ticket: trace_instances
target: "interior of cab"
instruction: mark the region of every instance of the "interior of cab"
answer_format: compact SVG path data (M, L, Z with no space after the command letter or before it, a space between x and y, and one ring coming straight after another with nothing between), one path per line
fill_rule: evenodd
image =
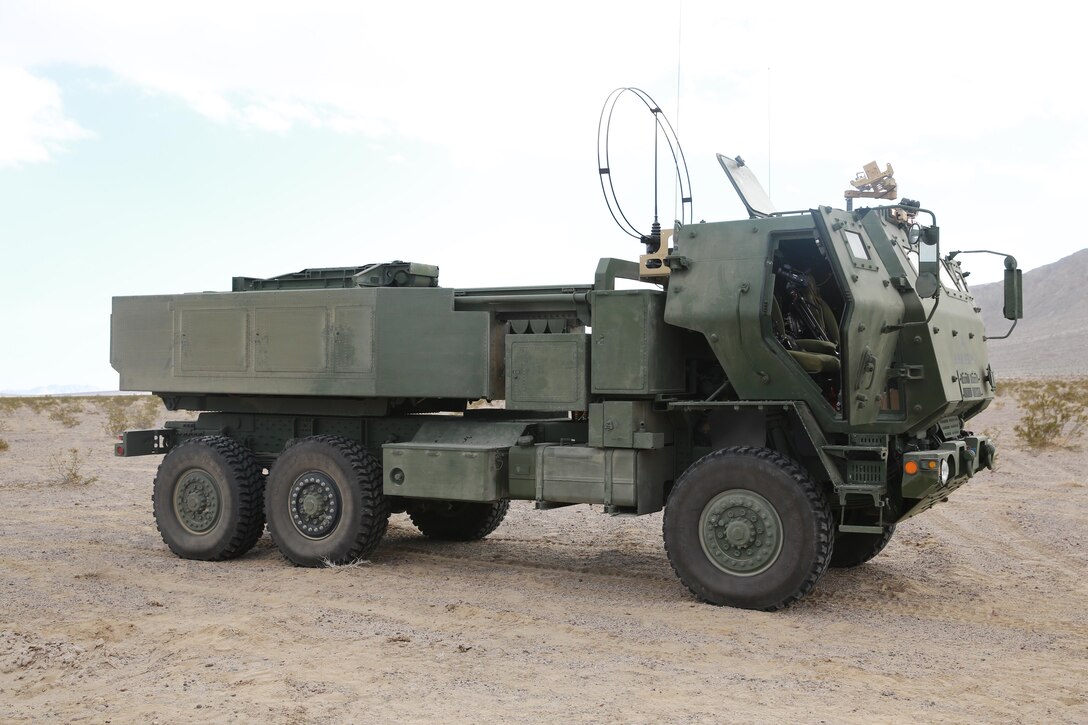
M773 331L777 340L820 387L829 404L841 413L842 370L840 329L844 308L844 298L823 248L816 238L809 237L779 239L774 256L774 285L771 309Z

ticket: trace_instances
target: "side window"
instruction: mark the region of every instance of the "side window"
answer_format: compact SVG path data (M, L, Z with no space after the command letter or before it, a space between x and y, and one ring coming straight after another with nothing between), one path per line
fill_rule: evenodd
M914 272L915 276L917 276L919 254L916 248L901 243L894 246L907 261L911 270Z
M856 259L862 259L867 260L871 259L870 255L861 236L858 232L850 230L845 230L844 233L851 255Z
M862 269L872 271L880 271L878 260L873 256L871 246L862 232L857 229L841 228L845 226L840 221L838 226L832 224L832 229L839 229L838 233L841 241L847 249L852 265L856 269Z

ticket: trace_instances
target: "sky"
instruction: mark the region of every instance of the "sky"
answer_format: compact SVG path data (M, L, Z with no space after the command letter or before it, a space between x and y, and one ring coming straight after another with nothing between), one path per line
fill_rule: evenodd
M229 290L232 276L272 276L311 267L352 266L396 259L439 265L443 287L590 283L599 257L637 258L642 247L616 227L601 195L596 138L602 105L613 88L634 86L651 94L676 128L690 174L695 222L745 217L714 155L743 155L780 210L844 205L842 193L867 161L893 165L901 194L936 212L944 250L986 248L1014 254L1026 271L1088 247L1075 219L1088 152L1088 96L1083 89L1082 37L1067 4L729 2L685 0L524 4L505 2L27 2L0 0L0 341L0 392L17 392L64 385L86 390L116 390L117 376L108 363L111 296ZM637 226L649 228L653 210L653 117L627 93L614 114L610 164L623 210ZM675 217L675 185L663 155L659 196L664 227ZM964 257L975 284L1000 278L1001 259Z

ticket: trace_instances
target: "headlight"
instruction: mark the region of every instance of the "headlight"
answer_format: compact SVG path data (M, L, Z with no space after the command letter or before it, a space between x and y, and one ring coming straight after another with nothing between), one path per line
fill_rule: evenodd
M949 459L945 458L941 460L939 476L939 483L944 484L948 479L949 474L950 470L948 460Z

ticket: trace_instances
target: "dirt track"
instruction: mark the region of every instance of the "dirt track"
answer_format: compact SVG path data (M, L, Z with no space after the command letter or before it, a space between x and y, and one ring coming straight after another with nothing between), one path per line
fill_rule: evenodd
M370 563L333 570L301 570L287 565L266 536L240 561L212 564L178 560L164 547L152 522L150 492L158 457L114 459L97 412L71 430L24 408L9 416L4 436L12 447L0 455L0 721L71 721L463 722L916 721L1088 721L1088 489L1083 450L1035 454L1018 449L1011 430L1015 412L1011 403L989 412L974 428L998 434L1003 470L981 476L953 495L951 501L901 526L884 554L856 570L830 571L807 600L775 615L699 605L673 575L663 552L658 516L613 519L584 506L539 513L520 503L490 539L470 544L436 544L420 537L405 516L393 516L389 533ZM49 481L48 448L92 450L85 471L101 480L84 487L58 487Z

